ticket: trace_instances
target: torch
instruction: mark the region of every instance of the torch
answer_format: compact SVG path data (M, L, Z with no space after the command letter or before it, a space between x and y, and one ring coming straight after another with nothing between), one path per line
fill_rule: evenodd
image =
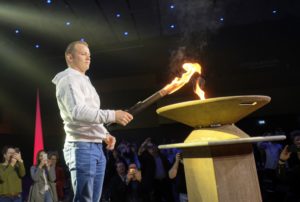
M166 95L171 94L176 91L183 87L185 84L189 82L191 78L194 73L198 73L199 75L197 79L196 85L195 89L196 89L195 93L201 98L199 99L205 99L204 95L204 91L200 89L199 83L204 80L202 79L200 75L201 75L201 66L197 63L186 63L182 66L185 71L179 79L179 77L175 77L175 78L171 83L166 85L165 87L158 91L153 94L144 100L138 102L130 108L126 110L128 112L133 115L136 115ZM110 126L115 125L114 123L110 123L105 126Z
M164 88L156 92L144 100L142 101L137 102L137 103L127 110L126 111L131 114L134 115L135 115L142 111L157 101L169 93L167 92Z

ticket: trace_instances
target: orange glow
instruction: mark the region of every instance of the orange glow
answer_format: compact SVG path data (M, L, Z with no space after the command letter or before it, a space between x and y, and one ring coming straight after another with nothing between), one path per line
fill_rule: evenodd
M199 83L197 82L195 85L195 90L194 91L202 101L203 100L205 99L205 93L200 87Z
M185 84L189 82L193 74L196 72L200 75L201 73L201 66L197 63L184 63L182 67L186 72L182 74L181 78L177 77L169 84L166 85L163 89L163 90L167 91L168 94L171 94L183 87ZM198 95L200 99L205 99L204 95L204 91L202 90L201 89L198 83L197 81L195 90L194 92Z

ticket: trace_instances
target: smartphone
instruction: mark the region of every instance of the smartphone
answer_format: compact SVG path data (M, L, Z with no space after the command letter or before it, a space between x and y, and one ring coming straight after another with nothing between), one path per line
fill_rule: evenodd
M293 144L294 145L289 145L287 149L289 153L290 152L300 152L300 147L297 147L297 146Z
M134 174L135 173L135 169L134 168L130 168L129 171L130 174Z

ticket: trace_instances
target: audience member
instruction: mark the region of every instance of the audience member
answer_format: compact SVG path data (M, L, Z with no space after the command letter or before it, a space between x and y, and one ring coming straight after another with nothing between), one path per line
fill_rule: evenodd
M113 202L126 202L127 195L127 191L126 176L127 176L125 163L123 161L119 161L115 163L117 173L111 179L109 183L109 187L106 193L104 198L108 201Z
M286 182L289 186L289 190L286 197L286 201L291 202L300 202L300 194L299 190L300 186L300 130L296 130L291 132L290 137L291 135L292 144L290 145L286 145L282 151L278 162L278 172L279 178Z
M147 201L155 202L166 201L168 202L173 200L171 183L168 176L168 172L171 166L169 162L164 155L160 153L156 145L152 143L150 138L147 138L142 144L139 149L138 154L140 159L141 165L142 176L142 180L143 200L146 202Z
M51 166L48 160L48 157L44 150L40 150L37 154L37 164L32 166L30 170L31 177L33 181L33 185L31 187L28 199L29 202L56 202L58 201L57 196L55 182L56 178L55 174L55 170L54 166Z
M186 182L185 177L183 160L181 155L182 155L181 153L177 153L172 168L169 170L168 175L169 173L169 178L175 180L175 190L179 195L179 201L182 202L187 202L188 200Z
M58 199L59 201L63 201L64 197L64 192L65 180L65 176L63 167L60 165L59 164L59 156L57 152L51 152L49 155L49 160L50 166L54 167L55 168L56 180L56 187Z
M21 155L21 153L18 148L14 148L10 146L6 146L2 148L2 153L4 160L4 162L0 164L0 201L3 202L21 202L22 200L21 193L22 195L22 179L25 175L25 169L23 161Z
M265 153L265 156L264 169L274 171L274 174L277 168L277 165L279 158L280 153L282 149L282 145L277 142L273 141L269 142L269 141L265 142L258 142L257 145L259 149L263 149ZM270 132L266 133L265 132L264 136L272 136L272 133L268 133Z
M141 171L139 171L136 164L135 163L131 163L129 166L127 174L126 182L127 186L127 202L140 202L142 201L141 188L141 179L142 181Z

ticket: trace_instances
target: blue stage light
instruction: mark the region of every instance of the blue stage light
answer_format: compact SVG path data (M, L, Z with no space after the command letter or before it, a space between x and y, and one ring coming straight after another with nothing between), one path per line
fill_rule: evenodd
M20 32L19 28L18 30L17 28L15 31L16 34L19 34Z
M266 121L264 120L258 120L258 124L261 125L265 125L266 123Z
M277 10L273 10L272 13L275 14L277 13Z
M122 34L124 34L124 36L128 36L129 33L126 31Z
M220 17L220 21L223 22L224 20L224 18L222 17Z
M52 0L47 0L47 2L46 0L47 4L51 4L52 2Z
M121 16L120 12L119 14L118 12L116 15L117 18L120 18Z
M175 27L174 23L173 25L172 23L170 26L171 29L174 29Z
M39 44L36 44L35 47L36 48L38 49L40 46Z
M170 6L170 9L174 9L175 7L174 3L173 5L172 3Z

